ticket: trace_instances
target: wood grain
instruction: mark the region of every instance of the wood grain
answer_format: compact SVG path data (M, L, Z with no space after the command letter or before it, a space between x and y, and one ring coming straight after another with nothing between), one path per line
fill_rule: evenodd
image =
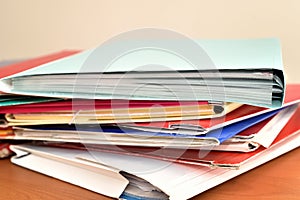
M205 192L193 198L193 200L218 200L235 198L248 200L257 199L300 199L300 148L295 150L253 170ZM55 179L31 171L11 164L7 158L6 160L0 160L1 171L0 172L0 199L13 200L33 200L37 199L50 200L54 199L91 200L109 200L110 198L101 195Z

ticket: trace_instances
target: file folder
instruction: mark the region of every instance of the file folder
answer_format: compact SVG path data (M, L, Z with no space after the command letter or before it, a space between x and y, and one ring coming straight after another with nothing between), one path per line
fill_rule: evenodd
M41 104L24 105L2 108L0 113L6 113L5 117L8 126L14 126L48 124L73 124L77 123L84 124L100 124L138 122L165 121L170 121L180 119L201 119L221 117L241 106L241 104L232 103L220 104L210 104L203 102L190 102L177 105L177 102L173 102L173 106L171 102L166 102L170 105L164 105L164 103L158 104L160 102L153 102L149 105L137 104L129 105L129 103L108 105L102 104L101 100L98 100L96 105L90 104L92 105L85 104L73 106L71 102L63 102L69 104L68 106L58 107L54 104L60 104L60 102L45 103L47 104L43 107L37 107ZM68 109L66 110L59 110L61 109ZM30 112L26 112L27 109Z
M114 63L111 67L101 66L93 59L89 59L95 49L87 50L70 56L33 67L21 66L14 69L7 67L1 75L0 88L3 92L16 94L65 98L115 99L148 100L178 100L236 102L267 107L280 107L283 101L285 88L285 82L283 74L280 45L277 39L254 39L250 40L200 40L196 41L206 52L216 66L193 66L175 58L163 51L154 51L148 50L135 52ZM169 71L165 68L149 67L152 63L151 58L158 58L161 63L169 66ZM148 67L137 70L136 65ZM88 65L86 70L83 66L86 60ZM171 39L172 43L181 42Z

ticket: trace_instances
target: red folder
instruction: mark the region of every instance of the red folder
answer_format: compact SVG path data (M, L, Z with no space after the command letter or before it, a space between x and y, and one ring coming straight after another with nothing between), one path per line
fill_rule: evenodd
M12 155L14 153L10 150L9 146L11 145L8 143L4 143L0 142L0 159L8 157Z
M0 78L4 78L21 72L37 67L40 65L56 60L75 54L79 52L81 52L77 50L64 50L66 51L62 51L51 54L46 55L20 62L16 63L6 66L1 67L1 71Z
M0 113L9 113L13 114L20 113L27 113L45 112L64 111L81 110L104 109L109 109L130 108L149 108L157 106L163 107L172 106L189 106L206 105L210 104L206 101L192 102L188 101L184 101L180 102L176 101L156 101L134 100L129 101L125 100L89 100L81 99L79 100L65 100L53 102L47 102L30 104L10 106L2 106L0 109Z

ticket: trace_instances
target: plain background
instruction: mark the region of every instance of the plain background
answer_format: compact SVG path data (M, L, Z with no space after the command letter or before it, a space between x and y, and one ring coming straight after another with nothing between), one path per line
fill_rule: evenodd
M57 51L63 49L84 49L97 46L106 40L120 33L139 28L149 27L169 29L183 34L194 39L199 38L203 39L210 38L247 38L276 37L281 40L283 52L283 59L288 82L300 82L299 75L300 70L298 66L300 58L299 50L300 44L300 0L246 0L197 0L193 1L159 0L146 1L142 0L109 0L105 1L97 0L25 0L0 0L0 60L7 59L31 57Z

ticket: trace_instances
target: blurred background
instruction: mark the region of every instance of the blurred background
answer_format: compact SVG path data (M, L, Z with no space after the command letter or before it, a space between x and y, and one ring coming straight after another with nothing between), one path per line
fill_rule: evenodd
M277 37L281 40L283 52L283 59L288 82L300 82L300 69L298 65L300 61L300 0L281 0L277 1L271 0L251 0L246 1L236 0L196 0L192 1L160 0L129 0L125 1L109 0L105 1L99 0L28 0L24 1L16 0L0 0L0 60L7 59L26 58L66 49L85 49L97 46L106 40L117 34L134 29L148 27L169 29L183 34L193 39L245 38Z

